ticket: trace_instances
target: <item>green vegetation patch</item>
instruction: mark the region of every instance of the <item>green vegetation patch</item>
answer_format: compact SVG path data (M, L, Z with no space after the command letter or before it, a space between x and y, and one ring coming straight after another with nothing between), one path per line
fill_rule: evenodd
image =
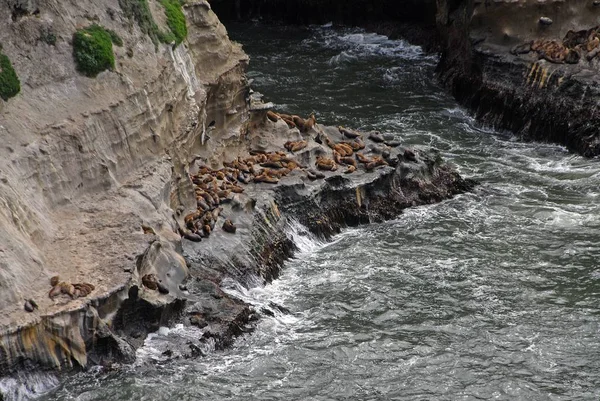
M135 20L143 33L147 34L155 45L158 46L158 43L162 41L160 29L155 22L149 7L147 0L119 0L119 4L124 13L127 18Z
M117 46L120 47L124 46L123 45L123 41L122 39L114 30L106 29L106 32L110 35L112 43Z
M119 0L119 4L124 13L127 18L135 20L143 33L147 34L156 46L161 42L166 44L174 42L178 45L187 37L187 27L185 17L182 8L183 1L179 0L160 0L160 4L164 7L167 19L168 31L162 31L156 23L153 17L147 0Z
M94 24L89 27L78 30L74 35L73 46L74 56L77 66L78 71L89 77L94 77L99 73L108 69L114 69L115 61L112 44L113 40L110 33L101 26Z
M187 36L187 28L185 16L182 9L182 4L180 0L161 0L160 2L165 9L165 13L167 17L167 24L169 27L175 38L175 42L178 46Z
M19 79L8 57L0 52L0 97L5 101L15 96L19 93L21 88Z

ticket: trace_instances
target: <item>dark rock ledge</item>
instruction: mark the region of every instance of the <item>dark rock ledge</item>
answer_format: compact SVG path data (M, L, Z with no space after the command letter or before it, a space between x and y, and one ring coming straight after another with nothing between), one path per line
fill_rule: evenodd
M384 152L389 164L367 172L361 164L354 173L346 174L343 165L335 171L324 172L325 178L311 180L303 169L296 169L276 183L251 183L243 186L245 192L236 194L226 203L210 236L198 242L182 239L178 251L184 256L189 272L184 276L175 268L162 279L168 281L168 291L151 290L137 281L131 281L104 298L96 298L82 308L42 317L36 324L2 333L0 348L0 372L5 374L19 370L84 368L97 364L113 366L134 361L137 348L142 346L147 335L160 327L179 323L196 326L201 332L196 343L187 343L173 354L177 357L195 357L202 354L203 343L210 343L217 349L230 345L236 336L251 329L251 322L261 314L242 301L225 293L220 286L224 279L232 279L246 286L264 285L277 277L284 261L293 255L296 248L287 231L292 219L301 223L311 232L325 239L329 238L345 227L395 218L407 207L438 202L471 189L475 183L464 179L432 149L408 149L397 143L387 148L369 140L365 137L366 149L360 152L371 158ZM274 122L266 118L264 110L253 113L245 134L248 150L283 151L285 142L292 140L307 140L308 146L290 156L301 165L313 169L318 155L331 156L331 149L314 141L316 137L325 134L335 143L344 139L337 128L317 125L306 134L289 128L283 120ZM152 241L144 254L138 257L138 271L148 262L174 265L165 251L163 255L161 241ZM222 229L224 219L231 219L237 228L235 235ZM190 175L194 174L198 166L190 166ZM178 222L183 221L183 213L179 213ZM220 168L215 160L213 169Z
M600 156L600 115L598 108L600 58L596 56L600 51L597 37L600 31L597 22L600 10L595 2L584 0L541 2L531 2L462 0L458 1L439 0L437 15L438 27L444 49L438 70L441 81L461 104L471 110L477 119L487 125L512 132L524 139L560 144L586 157ZM549 15L553 24L547 25ZM556 48L552 50L548 44L554 44Z

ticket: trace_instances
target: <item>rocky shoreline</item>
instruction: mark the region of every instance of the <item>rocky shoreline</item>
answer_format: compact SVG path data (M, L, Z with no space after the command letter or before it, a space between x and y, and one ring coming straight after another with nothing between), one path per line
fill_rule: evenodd
M211 341L217 349L231 344L234 337L247 330L247 325L260 314L245 303L228 295L220 289L220 283L225 279L232 279L249 287L266 283L277 277L284 261L293 255L296 246L286 233L291 220L299 221L311 232L326 239L339 232L344 227L395 218L407 207L438 202L469 190L475 183L463 179L431 149L408 149L395 142L389 142L393 147L376 143L366 137L360 155L375 159L384 151L387 162L368 170L359 165L356 171L346 174L342 164L334 171L317 170L314 166L318 157L334 157L334 151L325 144L315 142L324 138L332 145L348 141L338 128L316 125L306 134L288 126L283 120L272 121L262 111L253 113L246 133L248 150L255 154L286 153L304 168L295 169L275 183L264 182L240 184L243 190L210 209L220 211L210 235L203 238L182 239L175 248L186 258L184 268L152 231L147 232L149 247L137 259L136 277L142 277L140 281L130 281L108 296L93 299L81 308L45 317L37 324L19 328L3 336L4 343L19 345L5 350L0 363L4 372L12 372L22 369L84 367L95 364L111 365L117 362L132 362L135 358L135 350L141 346L148 334L176 322L197 326L203 333L197 344L189 344L189 356L196 356L202 342ZM143 278L151 273L166 287L164 291L149 287ZM287 152L285 143L290 141L306 141L306 147L292 154ZM68 331L51 331L52 321L61 320ZM234 221L235 234L222 229L224 220ZM215 165L214 172L225 171L221 166ZM317 178L306 172L311 171L324 177ZM185 223L185 217L179 213L178 221ZM205 167L205 161L198 160L196 164ZM255 169L265 170L257 165Z

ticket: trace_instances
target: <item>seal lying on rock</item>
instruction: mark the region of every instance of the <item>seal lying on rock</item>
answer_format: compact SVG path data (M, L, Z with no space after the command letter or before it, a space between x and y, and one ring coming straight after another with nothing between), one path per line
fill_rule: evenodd
M307 141L289 141L284 144L285 148L289 151L293 153L301 150L307 147L308 143Z
M320 155L317 159L316 164L317 168L322 170L331 171L335 171L337 170L337 166L334 160L321 156Z
M226 232L234 234L236 233L237 228L230 219L226 219L222 227L222 229Z
M342 126L338 126L338 130L346 137L351 139L362 138L362 135L359 133L350 129L346 128L345 128Z
M61 282L59 276L55 276L51 278L50 283L53 287L49 293L49 297L52 299L61 294L69 295L72 299L76 299L80 297L84 297L90 294L95 288L92 284L86 283L77 283L73 284L66 282Z

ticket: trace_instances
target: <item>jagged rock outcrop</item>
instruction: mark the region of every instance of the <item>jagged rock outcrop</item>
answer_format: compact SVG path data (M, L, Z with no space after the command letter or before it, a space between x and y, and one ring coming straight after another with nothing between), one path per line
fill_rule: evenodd
M600 154L600 139L597 95L600 88L597 77L600 65L594 37L600 16L600 6L593 0L553 1L542 2L530 0L509 1L439 0L437 18L439 30L445 47L438 70L442 81L459 101L473 111L478 119L497 128L510 130L526 139L559 143L585 156L592 157Z

